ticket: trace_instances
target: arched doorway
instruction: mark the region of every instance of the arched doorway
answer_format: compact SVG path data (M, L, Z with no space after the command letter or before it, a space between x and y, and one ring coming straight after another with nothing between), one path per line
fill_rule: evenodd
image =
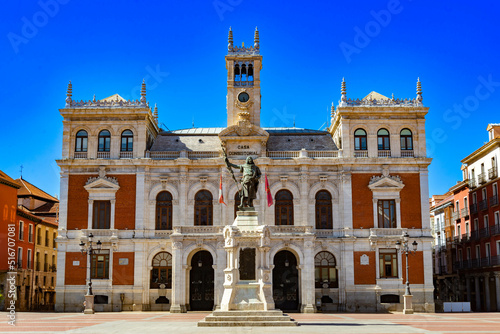
M273 298L275 303L275 307L284 311L297 311L299 308L299 281L297 265L297 260L295 256L292 252L285 250L279 252L274 256L273 283Z
M195 310L212 311L214 304L214 278L213 259L211 254L207 251L199 251L192 257L190 275L190 309Z

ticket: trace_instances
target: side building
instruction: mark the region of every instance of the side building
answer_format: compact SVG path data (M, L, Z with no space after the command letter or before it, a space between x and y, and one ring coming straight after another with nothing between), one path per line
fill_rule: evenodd
M416 98L395 100L374 92L361 99L347 99L346 82L342 81L340 102L332 107L330 127L324 131L299 128L261 128L261 79L262 60L258 30L252 47L234 46L231 30L225 59L227 72L227 126L218 128L199 128L165 131L158 127L158 109L150 106L146 98L146 83L142 84L140 100L127 101L116 94L108 98L85 101L74 100L71 82L68 87L65 107L60 109L63 120L63 155L57 162L61 169L60 216L57 266L56 311L81 311L88 283L91 279L97 311L144 310L169 310L173 312L216 309L220 305L225 277L226 254L222 229L233 222L239 200L237 186L228 173L222 157L222 146L233 163L240 164L251 155L263 173L255 205L260 221L269 228L269 248L265 254L271 266L263 268L266 283L272 284L275 308L305 312L326 311L372 311L401 310L406 278L405 257L396 249L405 232L418 244L417 251L409 257L411 290L415 310L432 312L434 308L432 266L432 238L429 224L428 177L425 138L425 117L429 109L423 105L421 87L418 81ZM100 240L103 249L90 255L81 252L80 243L89 246L91 234L93 244ZM264 189L265 176L275 203L268 208ZM217 200L220 184L227 206Z

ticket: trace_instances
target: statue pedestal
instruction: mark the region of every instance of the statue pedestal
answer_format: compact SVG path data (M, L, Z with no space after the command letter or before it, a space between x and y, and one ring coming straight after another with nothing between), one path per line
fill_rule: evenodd
M87 295L89 294L85 295L85 305L84 314L94 314L94 295Z
M197 324L201 327L252 326L297 326L297 322L293 321L289 316L283 314L281 310L276 310L272 294L271 269L268 260L268 254L270 247L270 232L268 226L259 224L257 211L237 211L237 217L233 224L225 227L223 231L225 242L225 249L227 253L227 267L224 271L224 291L219 309Z
M414 312L412 305L412 295L405 295L407 294L403 295L404 299L404 306L403 313L406 314L413 314Z
M271 269L267 260L267 253L270 247L270 233L267 226L259 225L258 214L256 211L237 211L237 217L232 225L226 226L223 232L225 240L225 249L227 253L227 261L228 265L224 272L225 277L224 286L224 291L220 307L221 311L240 310L258 310L265 311L274 309L274 302L272 296Z

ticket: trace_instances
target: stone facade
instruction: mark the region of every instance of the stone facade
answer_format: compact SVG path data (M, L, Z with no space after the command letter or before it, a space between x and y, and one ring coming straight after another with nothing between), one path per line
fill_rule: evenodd
M230 31L226 67L228 72L227 93L228 124L226 128L199 128L164 132L158 127L157 110L152 111L146 99L146 89L144 84L140 101L126 101L117 96L102 100L74 101L69 85L65 108L60 109L64 126L62 158L57 162L61 168L60 228L58 240L57 311L82 311L86 279L98 271L91 271L90 259L80 253L78 243L87 242L89 233L103 243L105 276L92 279L97 311L144 310L169 310L173 312L219 309L223 296L228 254L222 230L234 222L237 188L222 159L222 145L233 163L241 164L247 155L252 156L263 174L255 203L259 221L267 225L269 250L259 253L262 270L271 274L260 278L270 284L276 308L306 312L325 311L366 311L401 310L404 290L404 258L394 248L406 230L419 244L417 253L410 257L410 277L415 311L433 311L432 244L429 222L427 167L430 163L425 150L425 118L428 108L423 106L419 81L416 99L392 99L373 93L362 100L347 99L345 81L337 109L332 107L331 125L324 131L295 128L261 128L260 123L260 74L262 58L257 30L253 47L234 47ZM110 211L102 226L96 225L96 214L104 204ZM125 130L133 132L133 151L123 150ZM263 175L267 177L274 204L268 207ZM226 206L218 200L220 175ZM354 134L359 128L365 132L364 140ZM378 136L387 141L378 149ZM388 263L382 263L386 255L392 257ZM382 135L382 127L390 134Z

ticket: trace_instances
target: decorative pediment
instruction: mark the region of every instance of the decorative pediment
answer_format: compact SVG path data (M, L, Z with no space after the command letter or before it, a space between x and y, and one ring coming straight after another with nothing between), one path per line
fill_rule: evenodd
M369 183L368 187L372 190L395 190L399 191L404 188L404 184L399 176L392 176L388 174L386 176L382 175L378 176L372 176Z
M87 191L92 192L100 191L111 192L116 192L120 187L116 178L107 176L105 174L105 167L100 165L99 170L99 177L90 177L87 181L84 187Z

